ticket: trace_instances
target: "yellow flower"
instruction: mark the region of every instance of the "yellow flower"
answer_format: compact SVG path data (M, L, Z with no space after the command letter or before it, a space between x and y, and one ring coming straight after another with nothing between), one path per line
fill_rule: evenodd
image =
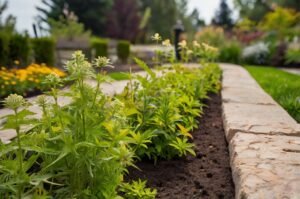
M16 85L16 82L14 81L11 82L12 85Z

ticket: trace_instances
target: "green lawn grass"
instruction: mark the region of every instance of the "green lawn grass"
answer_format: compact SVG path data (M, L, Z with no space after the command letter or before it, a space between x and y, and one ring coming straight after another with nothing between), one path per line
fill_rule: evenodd
M249 72L254 77L264 90L272 96L274 100L278 102L297 122L300 122L300 75L291 74L287 72L274 68L270 67L254 66L247 66L245 67Z
M128 80L129 78L129 73L121 72L115 72L107 74L113 79L118 81L123 80Z

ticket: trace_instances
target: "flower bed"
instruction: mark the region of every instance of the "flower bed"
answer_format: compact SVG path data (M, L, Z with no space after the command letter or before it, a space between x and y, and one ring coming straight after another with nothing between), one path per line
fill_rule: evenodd
M175 63L168 68L163 68L161 77L150 69L143 61L136 59L136 63L147 72L147 77L129 74L129 82L122 93L113 97L108 97L102 93L99 86L110 79L104 72L96 74L94 67L101 67L109 65L109 60L101 57L91 63L87 62L84 55L80 52L76 52L66 66L68 77L62 79L57 75L51 74L46 77L44 82L51 89L47 93L54 100L50 101L44 96L39 96L35 103L42 109L41 119L32 119L33 113L26 108L27 104L23 97L16 95L11 95L5 99L5 106L13 110L13 114L8 115L4 128L13 129L17 132L17 138L7 145L0 145L2 153L0 153L0 195L6 196L27 197L82 198L121 198L136 199L156 198L156 189L146 188L146 182L139 180L131 182L124 182L123 178L129 166L134 166L136 161L147 159L153 160L157 164L161 159L167 160L186 156L190 154L196 156L195 146L192 142L193 138L192 131L198 127L198 122L197 118L203 114L204 101L210 92L219 92L221 71L217 64L202 62L202 68L187 68ZM70 98L70 104L63 106L58 105L58 96L64 96ZM70 89L63 92L59 90L60 85L70 82ZM92 87L85 83L86 79L95 79L98 86ZM211 55L211 49L204 45L200 50L209 52L201 55ZM31 128L24 133L21 126L30 124Z
M66 74L62 71L58 69L53 67L49 67L45 65L32 64L23 69L6 69L5 67L1 67L0 74L0 83L1 87L0 94L0 98L7 96L12 93L16 93L25 96L33 92L41 91L47 89L47 85L42 83L47 75L51 74L55 74L63 78Z

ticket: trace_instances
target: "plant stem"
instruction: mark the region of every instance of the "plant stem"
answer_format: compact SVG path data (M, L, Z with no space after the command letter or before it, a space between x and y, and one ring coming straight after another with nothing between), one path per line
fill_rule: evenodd
M20 128L18 118L18 113L16 109L14 110L15 114L15 118L16 130L15 128L17 135L18 152L19 166L19 175L20 179L21 179L23 172L23 159L21 142L20 137ZM22 191L23 187L21 183L18 187L18 198L21 199L22 197Z
M96 100L99 90L100 85L100 81L97 81L97 85L95 94L92 105L92 109L94 107Z

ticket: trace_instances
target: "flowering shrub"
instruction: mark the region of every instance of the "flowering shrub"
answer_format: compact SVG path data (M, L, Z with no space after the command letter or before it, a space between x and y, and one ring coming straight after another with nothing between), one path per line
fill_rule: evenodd
M266 63L269 55L269 50L268 45L262 42L261 42L254 44L247 47L243 49L242 56L243 60L248 63L251 64L262 64Z
M46 76L53 73L59 76L60 77L64 77L66 74L62 71L56 68L45 66L47 65L30 64L32 65L30 65L23 69L6 69L5 67L1 67L0 72L0 83L1 87L0 92L0 97L3 97L8 95L12 93L16 93L25 96L29 93L38 90L42 90L47 89L47 85L43 84L42 81L45 77Z

